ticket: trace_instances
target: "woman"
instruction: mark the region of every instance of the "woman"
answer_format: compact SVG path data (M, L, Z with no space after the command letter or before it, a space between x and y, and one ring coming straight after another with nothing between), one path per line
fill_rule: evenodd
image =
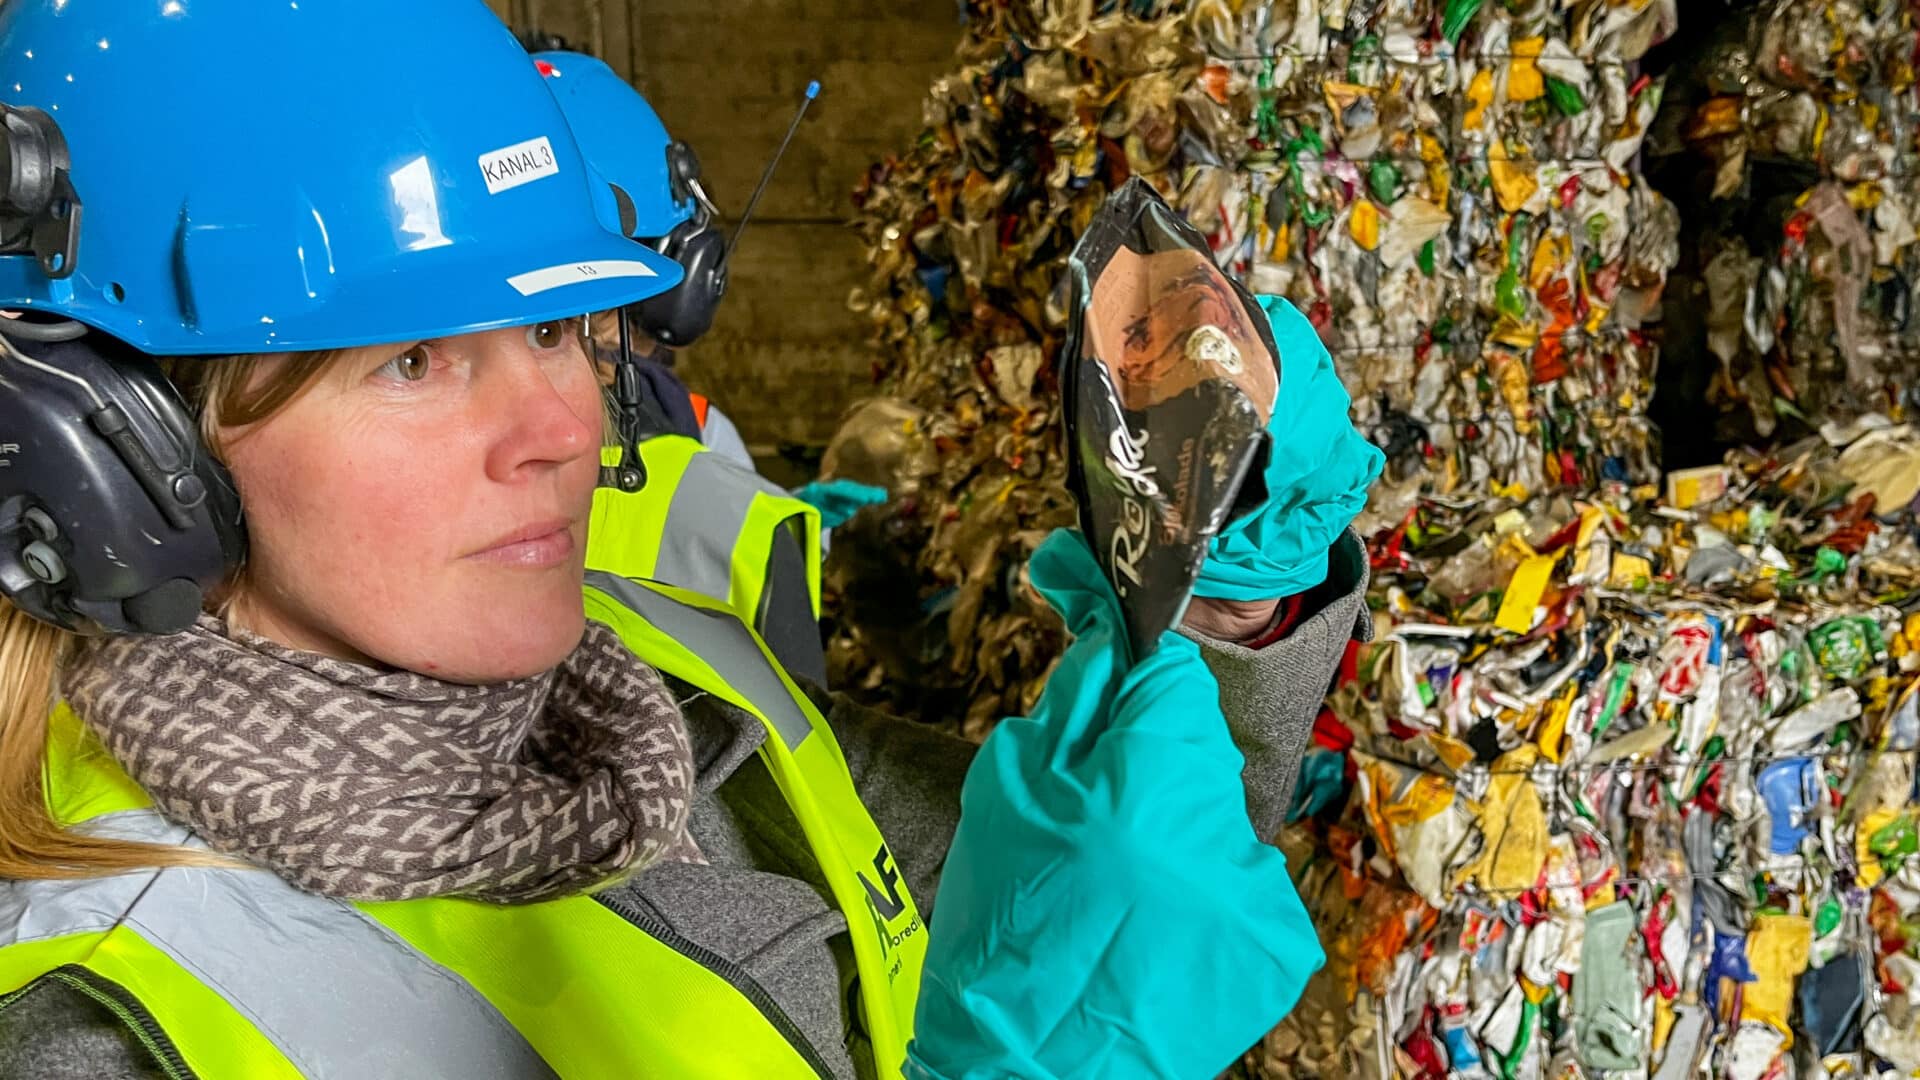
M0 392L7 419L72 437L13 457L0 479L0 520L9 530L0 687L0 1076L856 1076L897 1071L912 1003L914 928L932 908L972 748L826 698L754 689L709 632L739 625L718 605L669 589L620 598L613 577L581 598L604 417L578 318L671 288L677 271L627 241L525 53L478 3L185 4L12 0L0 9L0 40L24 123L69 197L9 208L0 308L29 313L5 326ZM1306 724L1361 610L1362 558L1346 538L1316 599L1196 605L1199 629L1276 642L1261 651L1203 638L1249 756L1248 812L1263 835L1279 823ZM192 425L171 424L149 354L165 363Z

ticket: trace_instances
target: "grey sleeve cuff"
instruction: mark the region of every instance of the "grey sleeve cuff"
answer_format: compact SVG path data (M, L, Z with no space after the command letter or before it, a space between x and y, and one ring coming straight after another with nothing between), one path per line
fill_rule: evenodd
M1337 540L1330 554L1327 588L1335 597L1281 640L1258 651L1182 629L1201 646L1204 659L1220 684L1221 704L1234 741L1247 761L1243 773L1250 819L1258 836L1271 840L1284 823L1301 762L1307 750L1313 724L1350 640L1372 640L1372 621L1365 602L1368 579L1366 550L1351 528Z

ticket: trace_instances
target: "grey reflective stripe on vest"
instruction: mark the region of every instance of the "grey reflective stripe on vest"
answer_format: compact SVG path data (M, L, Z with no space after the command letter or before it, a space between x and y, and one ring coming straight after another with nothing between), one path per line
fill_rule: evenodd
M309 1078L487 1077L502 1080L548 1080L557 1076L517 1030L462 978L431 960L347 903L303 893L266 871L171 868L82 881L0 881L0 946L128 926L229 1002ZM145 809L102 815L82 828L119 839L200 846L188 831Z
M719 599L730 597L732 556L755 498L762 492L784 494L753 473L715 453L694 453L687 463L669 503L653 577L661 582Z
M788 748L796 749L812 732L811 724L745 626L733 615L689 606L621 577L600 571L589 571L584 582L634 612L702 659L761 712Z

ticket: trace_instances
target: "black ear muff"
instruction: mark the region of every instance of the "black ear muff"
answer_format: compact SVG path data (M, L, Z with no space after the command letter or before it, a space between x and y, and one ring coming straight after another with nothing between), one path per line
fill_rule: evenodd
M192 625L210 591L244 560L246 540L238 493L225 469L206 451L190 412L151 360L97 332L71 341L37 341L9 335L0 319L0 422L0 590L26 612L82 633L172 633Z
M633 305L636 323L644 332L672 348L687 345L710 329L727 287L728 240L715 224L715 213L700 184L701 170L697 157L685 143L674 142L667 149L670 185L675 202L693 201L696 212L655 243L656 251L680 264L686 276L674 289ZM615 187L617 198L626 194Z
M639 302L634 307L636 323L642 330L670 347L683 347L710 330L727 286L726 239L703 213L676 227L662 245L661 252L681 264L686 276L680 284L668 292Z

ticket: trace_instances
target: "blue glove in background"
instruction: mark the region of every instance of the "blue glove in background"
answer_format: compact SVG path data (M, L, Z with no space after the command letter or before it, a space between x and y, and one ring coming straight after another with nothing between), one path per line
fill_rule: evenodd
M792 496L820 510L822 529L832 529L844 525L861 508L886 502L890 495L885 489L844 479L810 482L792 492Z
M1258 296L1257 300L1267 313L1281 364L1279 391L1269 426L1274 445L1265 476L1269 499L1255 511L1230 524L1213 542L1195 588L1195 596L1244 601L1269 599L1302 593L1326 580L1330 548L1365 505L1368 487L1381 472L1385 456L1353 428L1348 413L1350 398L1333 369L1331 357L1310 322L1288 302L1280 297Z
M1302 762L1286 819L1290 823L1316 815L1346 793L1345 767L1347 758L1344 754L1321 749L1313 749L1308 752Z
M1006 719L986 739L962 786L962 815L935 904L907 1074L916 1080L1004 1077L1213 1077L1283 1017L1325 958L1278 850L1259 841L1248 819L1238 753L1218 704L1220 690L1194 642L1170 631L1147 661L1127 671L1127 637L1119 602L1080 533L1061 529L1049 536L1032 557L1031 579L1075 635L1030 717Z

